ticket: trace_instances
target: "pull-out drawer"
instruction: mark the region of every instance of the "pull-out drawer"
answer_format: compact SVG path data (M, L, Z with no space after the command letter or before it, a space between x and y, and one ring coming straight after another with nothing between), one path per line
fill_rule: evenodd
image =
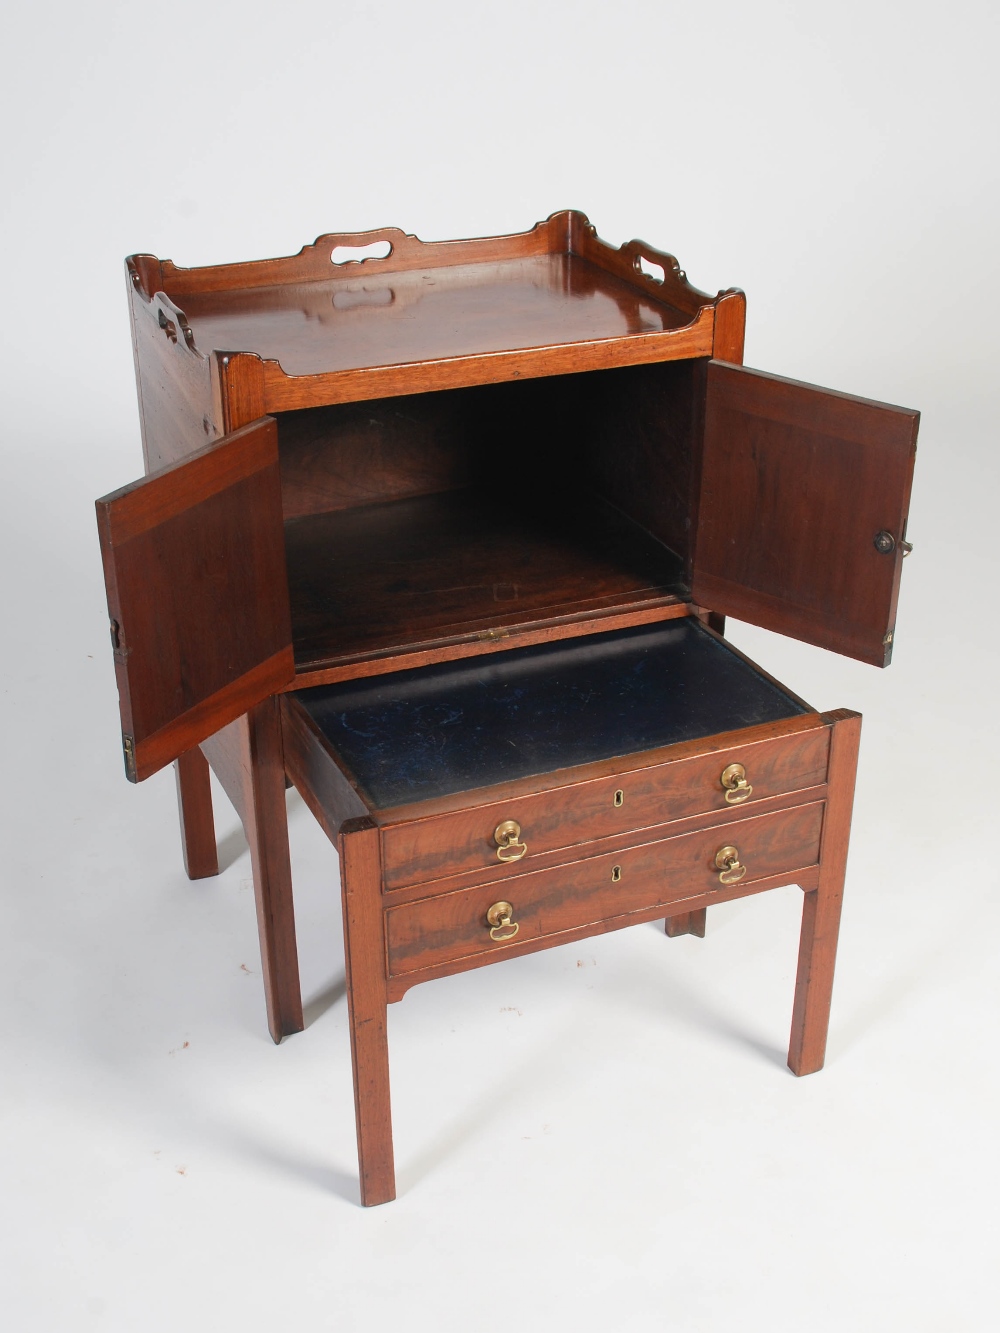
M349 812L369 810L381 828L383 889L392 892L463 874L513 876L550 855L608 838L640 841L639 833L693 817L734 819L763 802L825 784L829 757L829 729L815 713L694 619L687 618L505 653L488 661L456 662L300 692L295 696L294 715L316 742L310 765L337 769Z
M825 783L829 753L829 728L818 723L814 728L755 742L736 739L705 752L646 767L628 767L604 777L555 786L545 791L383 827L383 869L385 888L396 889L491 866L503 875L527 869L537 855L612 836L638 831L696 815L749 810L761 800ZM510 821L516 823L520 833L513 847L499 846L496 831Z
M545 870L508 875L487 884L403 904L386 910L386 942L389 976L396 977L482 955L497 956L511 946L613 920L725 891L751 889L755 883L818 865L824 802L811 803L579 860ZM510 912L490 910L507 904Z

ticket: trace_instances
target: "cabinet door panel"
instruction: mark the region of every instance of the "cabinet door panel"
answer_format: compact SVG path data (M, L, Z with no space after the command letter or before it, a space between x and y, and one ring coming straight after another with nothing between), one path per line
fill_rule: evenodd
M694 600L713 610L879 666L890 661L919 414L715 361L708 365L702 470L692 585Z
M147 777L289 682L294 675L275 422L265 417L191 456L96 502L119 692L127 775L133 782Z

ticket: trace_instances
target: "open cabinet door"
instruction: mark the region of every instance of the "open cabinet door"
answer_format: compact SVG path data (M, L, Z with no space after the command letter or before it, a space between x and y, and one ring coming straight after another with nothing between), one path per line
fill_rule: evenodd
M878 666L890 661L919 414L712 360L707 368L703 458L692 579L693 599L707 608Z
M120 703L126 771L131 781L143 780L290 682L294 674L275 421L263 418L200 451L96 502Z

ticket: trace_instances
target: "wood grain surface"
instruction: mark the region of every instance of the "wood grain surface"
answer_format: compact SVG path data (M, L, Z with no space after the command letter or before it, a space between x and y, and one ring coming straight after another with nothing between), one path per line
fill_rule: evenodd
M847 709L824 715L832 729L829 778L829 794L822 834L820 871L817 888L805 894L788 1062L793 1072L800 1076L819 1070L824 1065L850 833L862 717Z
M712 609L879 666L890 660L919 414L714 361L708 367L704 443L692 588L694 600ZM888 555L878 552L873 538L883 529L892 535L896 548Z
M479 384L713 354L714 299L691 285L674 258L639 240L616 249L602 241L583 213L558 212L526 233L475 240L426 243L393 227L360 234L328 234L288 258L187 269L145 254L130 259L130 283L152 317L150 336L158 337L160 312L189 356L184 370L191 373L215 351L259 356L267 412ZM334 250L380 243L391 248L388 257L333 263ZM228 430L252 418L243 416L225 422Z
M223 436L221 403L216 390L215 368L211 360L192 349L178 332L179 312L160 290L160 263L151 256L132 256L125 264L145 469L148 474L181 459ZM169 337L165 325L174 324L174 338Z
M327 739L318 731L294 694L285 694L281 698L285 769L292 782L330 839L336 844L343 823L349 819L367 815L369 811L363 799L344 771Z
M703 908L668 916L665 920L665 933L668 938L676 938L686 935L691 935L700 938L704 938L706 932L707 918L707 908Z
M433 648L462 635L472 636L554 617L585 617L684 601L679 559L599 496L566 496L550 508L518 493L498 500L486 490L472 488L301 518L285 526L291 609L297 670L312 671L369 656Z
M634 911L639 912L709 894L720 881L713 859L721 846L736 845L747 871L743 885L817 864L824 804L816 802L785 810L577 861L550 870L522 873L473 888L389 908L385 913L390 974L395 976L477 955L499 956L507 946L491 939L485 914L493 902L506 899L514 908L513 919L519 923L518 942L524 943ZM612 877L617 865L621 878Z
M200 750L193 749L179 756L175 763L175 770L183 854L186 873L190 879L198 879L217 875L219 870L218 854L214 822L209 766Z
M126 748L128 777L141 781L289 682L293 669L275 424L268 418L97 502L97 511L124 737L131 738L131 763Z
M275 1043L304 1027L299 976L287 822L285 772L279 698L271 697L254 707L204 742L200 747L240 817L250 849L268 1028Z
M639 757L634 756L609 775L562 786L551 776L546 790L536 794L503 798L451 813L397 822L382 815L385 888L394 889L481 868L514 875L530 867L532 858L560 848L651 827L701 813L752 810L754 803L772 796L822 784L826 779L830 729L818 724L812 729L741 743L738 739L719 752L708 741L708 752L647 767L633 767ZM498 863L493 833L502 820L517 820L529 850L522 860L506 868ZM730 763L743 763L754 791L745 804L735 807L726 803L720 775ZM615 793L622 791L622 805L615 806Z
M368 1207L394 1199L395 1187L388 1062L384 926L380 898L380 876L378 830L364 817L347 821L341 829L339 843L344 924L346 981L354 1083L361 1200Z

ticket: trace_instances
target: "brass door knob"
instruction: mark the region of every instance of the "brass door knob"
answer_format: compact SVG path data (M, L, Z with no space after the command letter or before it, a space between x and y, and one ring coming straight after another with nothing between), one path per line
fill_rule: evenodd
M746 800L753 793L753 788L747 780L745 768L742 764L732 763L725 768L720 777L720 782L725 792L725 801L729 804L737 804Z
M513 908L510 903L503 901L493 904L488 910L486 916L487 923L490 927L490 937L496 942L505 942L513 939L519 931L519 923L512 921Z
M720 870L719 879L722 884L729 885L739 882L747 873L747 867L740 862L738 849L733 846L728 845L719 849L715 856L715 865Z
M515 820L506 820L499 824L494 831L494 840L497 845L497 858L502 862L512 862L520 859L527 853L527 844L520 841L521 833L520 825Z

